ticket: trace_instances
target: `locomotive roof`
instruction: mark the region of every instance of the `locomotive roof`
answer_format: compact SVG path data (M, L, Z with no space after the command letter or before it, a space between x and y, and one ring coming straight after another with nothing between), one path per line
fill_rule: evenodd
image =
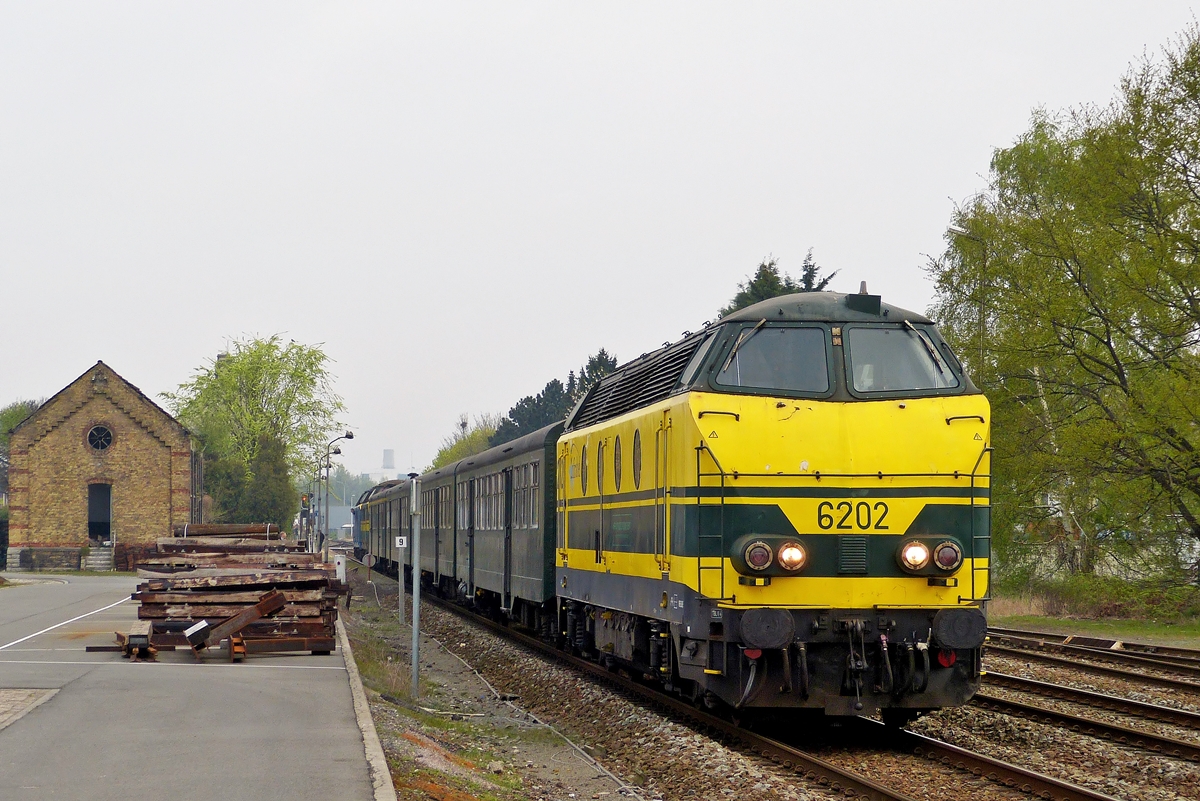
M833 293L829 292L805 292L771 298L737 311L720 319L718 323L737 322L757 322L765 318L768 322L779 321L857 322L909 322L927 324L932 322L924 315L881 302L878 295ZM877 303L879 311L875 313L874 308Z

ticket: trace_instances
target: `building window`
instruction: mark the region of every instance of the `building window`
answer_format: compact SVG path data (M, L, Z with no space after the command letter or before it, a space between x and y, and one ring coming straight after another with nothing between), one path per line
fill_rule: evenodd
M97 425L90 429L87 434L87 441L89 446L96 451L103 451L110 447L113 440L113 436L111 430L102 425Z

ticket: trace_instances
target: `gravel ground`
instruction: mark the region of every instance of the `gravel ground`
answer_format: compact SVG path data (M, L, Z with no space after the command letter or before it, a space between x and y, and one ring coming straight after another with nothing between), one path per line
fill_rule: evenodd
M1200 765L1158 755L1139 749L1129 748L1052 726L969 707L965 709L943 710L920 719L911 727L914 731L1115 797L1140 801L1179 801L1200 799Z
M844 796L803 780L788 769L703 735L573 671L432 605L422 605L422 629L477 670L515 705L558 727L625 782L637 787L645 799L733 799L750 793L761 799L830 799ZM1200 798L1200 766L1078 734L1050 725L968 707L941 711L915 722L914 731L1120 798L1154 801ZM933 801L1005 801L1029 796L921 757L844 747L810 748L827 761L886 785L903 788L911 797ZM1198 709L1200 698L1170 698L1168 692L1015 659L988 657L987 667L1002 672L1183 708ZM1086 715L1128 724L1128 717L1088 708ZM1179 727L1143 721L1150 731L1173 731ZM1038 697L1034 704L1077 706Z
M551 662L443 610L423 605L422 629L438 639L481 672L499 691L517 696L517 705L571 733L608 768L631 783L645 788L647 798L676 799L713 799L739 797L747 791L762 799L833 799L840 795L809 786L768 760L749 756L637 704L565 667Z
M786 769L767 760L745 755L620 696L610 689L478 627L471 626L452 613L430 606L423 609L422 627L476 667L501 690L520 695L519 705L576 733L593 748L609 770L646 787L652 797L665 799L724 798L739 797L748 791L763 799L840 798L839 794L803 783ZM853 748L816 747L812 749L823 759L885 785L904 789L911 797L931 801L1004 801L1029 798L1023 793L917 756Z

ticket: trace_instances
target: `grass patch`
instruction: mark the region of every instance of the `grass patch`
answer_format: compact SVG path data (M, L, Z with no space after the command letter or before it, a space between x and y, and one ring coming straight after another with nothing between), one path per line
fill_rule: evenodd
M989 605L989 621L996 626L1029 629L1058 633L1076 633L1123 640L1200 647L1200 587L1176 582L1136 582L1101 576L1076 575L1059 579L1027 582L1017 587L998 587L998 595Z
M1200 587L1177 582L1157 581L1134 582L1111 577L1080 574L1052 580L1035 580L1016 587L999 586L997 590L998 599L990 606L993 615L1028 614L1051 617L1089 619L1103 619L1120 618L1160 623L1183 624L1200 620Z
M394 649L386 639L375 632L371 627L358 624L349 616L344 616L343 620L361 678L365 686L379 693L405 698L410 697L410 669L408 664L394 659Z

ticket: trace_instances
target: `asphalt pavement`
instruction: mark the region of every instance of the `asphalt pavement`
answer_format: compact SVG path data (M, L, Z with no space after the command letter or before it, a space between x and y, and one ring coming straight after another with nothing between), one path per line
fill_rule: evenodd
M117 653L86 653L86 645L113 645L115 631L127 631L136 618L136 603L127 599L138 581L131 577L47 576L2 574L11 580L52 579L44 583L0 587L0 799L7 801L113 801L219 799L310 801L371 801L374 797L362 735L356 720L349 680L341 650L323 657L306 654L252 655L243 663L228 663L220 650L198 663L189 650L160 653L156 662L131 662Z

